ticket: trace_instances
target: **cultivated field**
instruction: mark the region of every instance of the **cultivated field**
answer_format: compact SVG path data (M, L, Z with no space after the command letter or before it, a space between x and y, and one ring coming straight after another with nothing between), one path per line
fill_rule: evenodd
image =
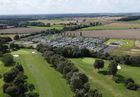
M1 30L3 29L0 30L0 34L25 34L37 32L46 30L43 28L12 28L10 29L5 29Z
M131 29L127 30L100 30L86 31L67 31L66 34L69 35L73 35L74 34L76 36L80 36L80 32L82 32L82 36L91 37L95 37L108 38L112 38L127 39L140 39L140 29Z
M50 29L54 29L54 28L59 30L63 29L63 25L53 25L50 27L42 27L30 26L27 28L18 28L4 29L0 29L0 34L25 34L38 32Z
M65 79L63 79L63 76L58 72L51 67L50 66L43 58L40 53L34 50L23 50L24 49L11 53L14 54L18 54L19 56L20 57L16 58L16 61L22 63L25 70L26 75L29 77L28 81L35 84L37 92L39 92L40 96L41 97L73 97L73 93L70 88ZM33 51L37 53L33 54L32 53ZM1 95L0 97L2 97Z
M102 92L103 96L104 97L140 97L140 91L133 91L126 89L123 83L120 83L118 84L113 81L111 76L107 75L106 74L106 73L97 73L97 69L96 71L93 67L93 64L95 60L96 59L90 58L80 58L76 59L71 59L72 62L76 64L75 65L79 68L81 72L85 73L89 78L90 80L90 84L94 87L92 88L96 88L98 89ZM123 65L121 70L118 71L118 76L122 77L121 78L125 77L126 78L130 77L134 79L136 82L136 83L140 84L140 79L139 74L140 68L136 67L132 67L124 65ZM109 61L105 61L105 68L102 70L105 72L107 71Z
M127 22L123 23L125 22L115 22L117 23L112 23L101 26L97 26L89 27L81 29L81 30L85 31L84 30L88 31L93 30L119 30L132 29L140 29L140 24L136 24Z

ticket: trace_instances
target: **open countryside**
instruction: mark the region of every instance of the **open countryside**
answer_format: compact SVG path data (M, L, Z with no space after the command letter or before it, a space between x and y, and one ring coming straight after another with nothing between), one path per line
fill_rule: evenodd
M140 97L140 11L140 2L137 0L130 1L126 0L103 0L53 0L34 0L34 2L31 0L1 0L0 9L0 80L0 97Z

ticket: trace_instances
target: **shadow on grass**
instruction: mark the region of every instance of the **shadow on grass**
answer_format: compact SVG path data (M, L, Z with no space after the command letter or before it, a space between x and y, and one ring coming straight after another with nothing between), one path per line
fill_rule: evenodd
M125 77L121 75L117 74L119 75L116 75L117 79L117 83L125 83Z
M99 74L105 75L109 75L108 71L102 70L104 71L98 71Z

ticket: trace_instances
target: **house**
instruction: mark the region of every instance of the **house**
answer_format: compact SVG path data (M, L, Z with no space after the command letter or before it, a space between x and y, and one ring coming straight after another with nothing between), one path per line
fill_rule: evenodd
M7 29L7 25L5 24L0 24L0 29Z

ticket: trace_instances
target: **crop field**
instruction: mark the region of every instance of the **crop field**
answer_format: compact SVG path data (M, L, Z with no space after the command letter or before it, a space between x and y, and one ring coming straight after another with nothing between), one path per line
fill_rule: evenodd
M127 30L100 30L86 31L69 31L65 32L68 34L66 35L70 35L71 33L75 35L76 36L80 36L80 34L78 33L82 32L82 36L89 37L94 37L107 38L111 38L126 39L140 39L140 32L139 34L140 30L140 29L131 29Z
M39 92L40 96L41 97L73 97L73 93L70 88L65 79L63 79L63 76L58 72L51 67L50 66L43 58L40 53L34 50L29 50L22 49L22 50L17 51L12 53L13 55L15 54L20 56L16 58L15 58L17 62L23 63L22 64L25 70L26 75L29 77L28 81L34 84L35 84L37 92ZM32 54L33 51L36 53L34 54Z
M79 69L82 72L86 74L89 78L91 86L93 86L93 88L97 88L98 89L102 92L103 96L104 97L139 97L140 95L140 91L133 91L126 89L123 83L116 83L113 81L111 76L110 75L106 75L106 73L109 61L105 61L105 66L103 70L102 69L103 73L97 73L97 69L96 71L93 67L93 64L95 60L94 58L73 58L75 59L70 59ZM122 69L118 71L118 76L127 78L129 77L133 78L136 82L136 83L140 84L140 79L139 74L140 68L138 67L131 67L126 65L122 65Z
M85 31L83 30L88 30L86 31L91 30L123 30L127 29L125 30L130 29L140 29L140 24L130 23L124 22L126 23L120 22L116 22L118 23L105 24L107 25L99 26L89 27L81 29L81 30Z
M14 34L25 34L38 32L50 29L54 29L54 28L59 30L63 29L63 25L54 25L50 27L39 27L31 26L27 28L16 28L6 29L2 29L0 30L0 34L5 34L9 35Z
M10 29L6 29L0 30L0 34L25 34L32 33L40 31L45 30L44 28L12 28Z

